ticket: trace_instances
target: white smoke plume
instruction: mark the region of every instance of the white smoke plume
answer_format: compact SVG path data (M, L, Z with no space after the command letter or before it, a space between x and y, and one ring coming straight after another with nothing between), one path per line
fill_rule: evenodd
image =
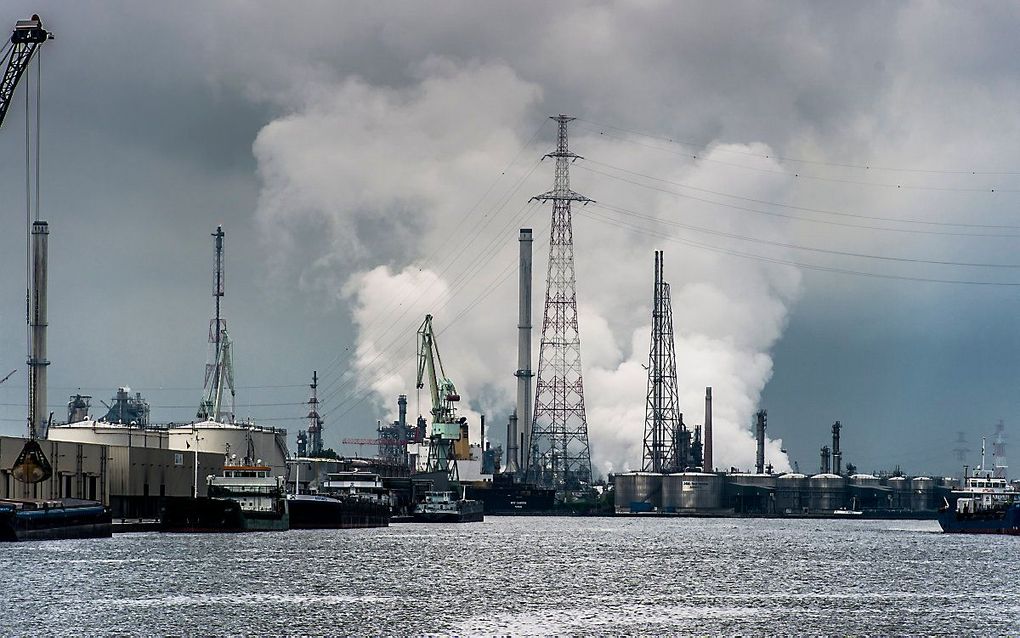
M469 416L487 413L493 442L499 442L515 392L517 299L517 227L535 228L535 345L540 337L549 215L549 206L525 204L530 196L550 189L552 161L536 166L537 157L551 148L527 143L543 118L541 90L504 65L429 59L416 68L419 84L404 90L373 86L357 79L306 87L307 100L261 130L254 147L262 181L258 218L276 264L310 289L325 290L350 307L357 332L351 387L371 391L384 419L397 393L409 393L414 411L415 331L426 313L432 313L447 374L456 382ZM750 152L769 156L769 148L757 144L713 146L693 158L666 144L636 144L579 121L572 129L571 149L593 161L575 163L571 186L600 204L575 208L574 233L582 356L593 467L597 474L640 468L650 321L653 249L664 249L666 280L671 282L681 407L687 424L703 423L704 387L713 386L716 467L753 467L755 445L748 425L773 368L769 352L781 335L790 307L800 292L800 274L795 268L736 256L732 252L765 253L766 249L729 236L709 235L678 227L676 223L769 240L784 240L789 232L777 218L715 206L666 192L703 193L645 179L640 175L771 201L783 201L786 181L769 172L785 170L773 160L755 162L767 171L747 172L737 184L714 163ZM779 471L790 467L778 439L768 441L767 457ZM315 260L296 248L315 241ZM552 122L538 139L550 146ZM645 189L602 173L653 186ZM711 250L675 240L709 244Z

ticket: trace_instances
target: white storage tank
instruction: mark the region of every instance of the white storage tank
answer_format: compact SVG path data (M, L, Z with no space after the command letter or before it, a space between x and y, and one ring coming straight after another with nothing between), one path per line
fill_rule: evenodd
M701 472L684 472L676 474L668 475L674 484L679 482L680 492L677 510L713 510L721 508L723 500L724 481L723 477L717 474Z
M614 479L615 487L614 505L617 513L626 513L658 510L661 506L662 492L662 475L648 472L629 472L616 475Z
M916 477L911 480L911 502L910 509L916 512L931 511L935 509L933 505L934 481L930 477Z
M847 482L844 477L829 473L822 473L811 477L809 483L809 509L818 512L832 512L846 505L847 499Z
M890 508L898 510L907 510L911 509L911 485L910 480L902 476L896 476L888 479L887 486L891 489Z
M629 513L631 510L631 503L635 501L636 493L636 473L632 472L618 473L614 476L614 504L616 513Z
M776 507L778 512L791 514L802 512L808 505L808 477L800 473L788 473L777 477L777 498Z

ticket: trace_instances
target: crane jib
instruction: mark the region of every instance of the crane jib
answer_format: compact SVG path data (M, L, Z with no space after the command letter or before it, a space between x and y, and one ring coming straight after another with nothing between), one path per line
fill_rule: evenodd
M18 21L10 39L11 48L8 53L7 64L3 77L0 81L0 127L2 125L19 81L22 76L38 46L47 40L52 39L53 35L44 29L38 15L34 15L30 20Z

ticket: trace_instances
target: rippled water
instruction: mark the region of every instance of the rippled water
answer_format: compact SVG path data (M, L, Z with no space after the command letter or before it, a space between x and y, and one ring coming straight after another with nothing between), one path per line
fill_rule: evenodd
M877 635L1016 635L1020 629L1020 538L942 535L934 522L719 519L491 518L480 524L426 526L405 524L374 530L297 531L240 535L123 534L108 540L0 544L0 572L5 577L2 634L347 635L497 634L636 635Z

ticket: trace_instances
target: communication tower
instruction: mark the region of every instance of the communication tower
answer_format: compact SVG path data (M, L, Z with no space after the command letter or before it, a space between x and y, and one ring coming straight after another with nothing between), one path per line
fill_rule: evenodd
M206 366L203 397L197 412L197 418L233 423L235 414L235 399L234 376L232 361L232 344L226 329L225 319L221 318L221 300L224 295L224 242L225 234L221 225L212 236L214 240L214 266L213 295L215 302L215 316L210 322L209 336L210 350L210 361ZM230 410L225 409L223 402L227 391L229 391Z

